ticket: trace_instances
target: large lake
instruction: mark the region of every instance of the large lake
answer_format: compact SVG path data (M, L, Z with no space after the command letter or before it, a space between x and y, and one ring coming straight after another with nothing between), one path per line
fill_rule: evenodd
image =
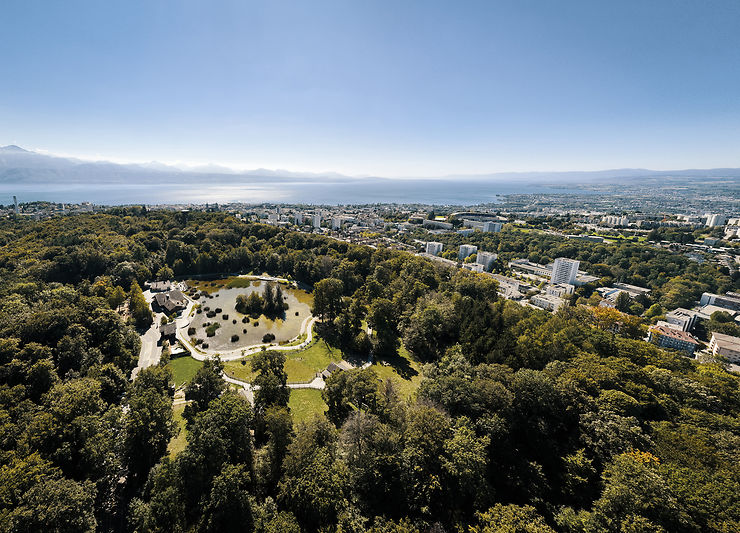
M134 184L85 184L77 183L58 185L51 183L0 183L0 204L10 204L14 194L20 202L45 201L68 203L89 202L106 205L145 204L181 204L226 203L233 202L256 203L272 202L280 203L330 204L408 203L469 205L496 202L500 196L510 194L585 193L577 188L569 189L532 184L455 180L423 180L367 180L333 182L329 181L317 182L276 180L272 182L262 180L246 183L238 183L234 180L226 182L202 182Z

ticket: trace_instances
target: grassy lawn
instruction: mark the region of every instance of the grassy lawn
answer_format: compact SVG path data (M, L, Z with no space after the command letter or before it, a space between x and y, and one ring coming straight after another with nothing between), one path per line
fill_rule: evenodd
M314 378L315 373L324 370L328 365L332 361L336 362L342 360L342 354L340 350L330 348L323 339L318 339L305 349L300 351L292 351L286 352L286 368L289 382L302 382L309 381Z
M241 359L239 360L224 362L224 367L225 373L231 377L242 380L247 382L251 382L255 374L252 370L250 359Z
M170 457L174 457L178 453L184 449L187 441L186 436L185 421L182 415L185 405L179 405L173 406L173 417L179 429L179 433L171 439L168 445L168 453Z
M202 366L202 362L188 356L176 358L171 360L168 366L171 369L176 388L189 382L195 375L198 369Z
M322 398L320 390L312 389L291 389L289 405L295 423L311 418L315 415L325 413L327 406Z
M414 360L402 344L397 357L385 358L374 363L371 367L381 380L391 379L397 383L401 398L410 398L417 390L422 380L421 369L421 364ZM388 363L388 366L381 363Z
M285 367L289 383L311 382L317 372L324 370L331 361L341 361L342 355L339 350L330 348L323 340L319 339L306 348L300 351L285 351L286 360ZM254 376L249 360L243 365L244 358L240 360L225 362L224 367L227 374L232 377L250 382Z

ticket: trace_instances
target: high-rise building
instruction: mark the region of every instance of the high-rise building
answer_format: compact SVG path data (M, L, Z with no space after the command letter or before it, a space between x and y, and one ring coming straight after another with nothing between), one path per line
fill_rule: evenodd
M714 227L721 226L725 225L726 219L725 215L717 214L708 214L707 217L706 226L710 227Z
M19 208L17 198L16 196L13 196L14 206L14 212L15 214L19 214Z
M557 258L554 263L551 278L551 283L555 284L559 283L574 284L576 279L580 262L579 261L565 258Z
M339 217L334 217L331 222L331 226L332 230L340 230L342 225L342 219Z
M303 224L303 214L301 213L295 213L294 215L294 219L295 225L299 225L299 226Z
M467 257L477 252L477 246L473 245L468 245L464 244L459 247L459 260L463 260Z
M483 223L483 227L482 228L483 232L500 232L502 228L503 224L499 222L488 221Z
M430 241L426 243L426 253L431 255L438 256L442 252L443 248L443 243Z
M313 217L313 227L317 229L321 227L321 215L319 214L314 214Z
M476 259L476 263L481 265L486 272L491 272L493 265L497 258L497 254L483 251L478 251Z

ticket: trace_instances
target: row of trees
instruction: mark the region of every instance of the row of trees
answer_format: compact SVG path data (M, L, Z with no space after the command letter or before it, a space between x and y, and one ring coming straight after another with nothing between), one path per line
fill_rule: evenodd
M282 289L279 284L273 289L272 284L266 282L262 296L254 290L247 295L241 294L236 297L235 309L242 314L250 315L255 318L262 314L270 318L274 318L282 316L289 306L284 300Z

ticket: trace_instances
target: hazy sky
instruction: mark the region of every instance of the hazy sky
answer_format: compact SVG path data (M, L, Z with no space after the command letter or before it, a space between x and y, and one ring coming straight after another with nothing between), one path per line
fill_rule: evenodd
M0 10L0 142L58 153L126 161L209 162L244 168L260 167L367 174L417 176L521 170L571 170L627 167L676 168L740 166L740 0L499 1L361 0L325 1L77 1L3 0Z

